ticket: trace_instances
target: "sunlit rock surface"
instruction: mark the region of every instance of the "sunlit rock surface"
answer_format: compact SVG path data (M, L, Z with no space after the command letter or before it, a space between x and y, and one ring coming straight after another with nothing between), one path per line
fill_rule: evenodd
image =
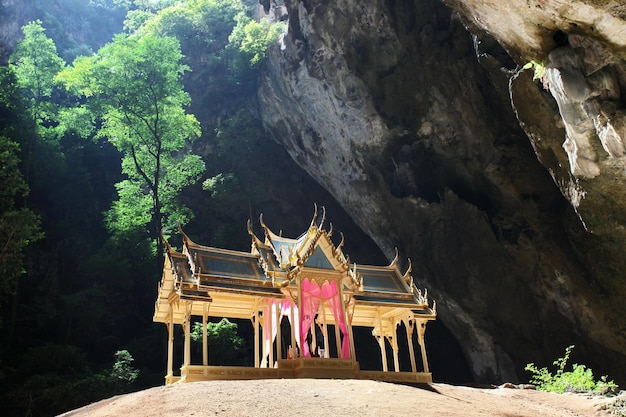
M459 339L476 380L488 382L528 379L522 368L528 362L549 364L570 344L577 344L575 359L619 380L626 370L624 242L624 140L623 101L624 7L616 1L562 2L445 1L460 14L437 1L293 1L282 2L268 12L288 17L289 30L280 48L273 49L259 90L260 110L265 126L298 164L324 185L391 259L396 245L412 261L414 278L438 303L439 317ZM544 83L532 80L532 70L518 71L530 59L545 64Z

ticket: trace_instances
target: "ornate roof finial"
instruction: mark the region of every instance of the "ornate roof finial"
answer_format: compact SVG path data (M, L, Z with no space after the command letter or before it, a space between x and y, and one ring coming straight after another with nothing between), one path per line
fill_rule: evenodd
M341 250L345 242L345 238L342 232L340 232L341 240L337 247L337 250Z
M393 260L391 262L389 266L389 268L393 268L397 263L399 258L399 252L397 247L395 247L395 256Z
M252 247L256 247L258 251L258 247L262 246L266 246L265 245L256 235L252 229L251 221L252 220L248 219L247 224L247 230L249 234L252 238Z
M173 249L164 235L164 228L162 228L160 232L160 237L163 242L165 246L166 252L168 255L175 250L173 250Z
M317 217L318 215L318 210L317 205L318 204L314 203L314 214L311 223L309 227L310 228L314 227L316 224Z
M184 232L180 223L179 221L178 225L178 230L180 235L181 234L183 238L184 245L187 246L199 246L189 238Z
M409 276L410 278L410 274L412 271L412 262L410 258L408 258L408 262L409 264L407 269L403 276L404 279L407 280Z
M322 218L319 224L319 228L321 229L325 221L326 217L326 213L325 206L322 206Z

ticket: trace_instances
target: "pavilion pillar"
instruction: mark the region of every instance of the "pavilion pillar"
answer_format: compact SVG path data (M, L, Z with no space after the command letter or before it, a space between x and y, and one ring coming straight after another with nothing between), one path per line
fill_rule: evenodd
M191 357L190 329L191 325L191 310L192 304L191 302L186 305L186 309L184 327L184 338L185 336L184 345L184 356L183 365L186 366L190 365Z
M170 305L169 315L167 324L168 336L168 340L167 363L167 372L166 377L173 377L173 361L174 339L174 334L173 311L173 306Z
M207 328L208 308L208 304L204 303L203 308L203 318L202 322L203 330L203 364L204 366L208 366L208 351Z
M341 333L339 327L339 325L336 321L334 326L335 332L336 342L337 354L337 358L341 358Z
M397 321L396 323L394 319L392 330L393 334L389 336L391 347L392 345L394 364L394 370L395 372L399 372L399 365L398 348L397 327Z
M426 354L425 341L424 337L426 328L426 321L420 321L417 327L418 333L418 343L420 344L423 366L423 372L428 373L429 371L428 363Z
M292 298L290 301L291 333L291 346L289 347L290 351L287 353L289 358L291 355L291 359L295 359L297 350L296 347L296 335L295 328L296 324L295 311L295 304Z
M351 315L348 311L346 311L347 325L350 344L350 351L351 357L353 361L356 361L356 351L354 341L353 329L351 324L353 315L353 310Z
M412 372L417 372L414 348L413 343L413 334L415 327L414 320L409 319L405 321L406 328L407 338L410 357Z
M264 335L268 335L268 340L265 341L265 346L269 345L267 368L274 368L274 338L273 325L275 317L273 313L273 299L271 304L267 307L266 305L266 309L268 316L264 321L265 325L269 327L264 333Z
M326 314L325 301L322 301L322 314L323 326L322 328L324 340L324 356L322 356L326 358L330 357L329 350L328 329L327 330Z
M263 368L267 367L268 361L268 342L265 336L266 332L266 328L265 317L262 317L263 321L258 320L260 332L259 337L262 341L262 350L261 354L262 356L260 364L260 367Z
M384 335L382 319L382 318L379 311L378 320L379 318L379 331L378 340L381 350L381 355L383 370L383 372L388 372L387 358L386 353L385 339Z
M277 300L274 300L274 305L276 306L275 311L276 309L276 323L277 327L276 334L276 338L277 362L282 359L282 334L281 330L282 308L282 303L277 302Z
M314 355L317 349L317 335L316 337L317 330L316 325L317 327L317 319L314 317L311 328L312 339L311 348L311 354Z
M258 318L258 309L253 314L251 318L254 330L254 367L256 368L260 367L259 343Z
M342 312L346 326L347 331L347 335L344 337L348 337L349 342L350 346L350 356L353 361L355 360L355 352L353 336L352 328L351 323L351 317L348 312L344 300L343 288L342 287L341 282L338 283L339 291L339 300L342 304Z
M297 289L298 293L297 297L298 311L297 324L299 332L299 340L298 341L300 345L300 355L297 354L297 349L295 349L295 356L303 356L304 352L303 347L304 343L306 343L306 336L302 332L302 321L303 317L302 300L302 278L299 276L297 279Z

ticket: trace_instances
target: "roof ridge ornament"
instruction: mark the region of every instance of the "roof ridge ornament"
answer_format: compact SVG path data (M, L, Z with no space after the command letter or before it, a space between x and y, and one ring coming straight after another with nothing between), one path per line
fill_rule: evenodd
M247 221L247 229L248 233L252 238L253 242L252 243L253 245L260 246L258 245L267 246L257 237L252 228L251 220L249 218Z
M395 251L395 256L393 260L391 262L388 267L391 268L395 267L398 262L399 258L399 252L397 247L394 247ZM409 261L410 263L410 258Z
M181 234L183 238L183 241L184 245L189 246L200 246L197 244L189 238L189 236L184 232L180 223L179 221L178 226L178 230L180 235Z
M164 244L165 246L166 251L168 254L172 252L173 250L173 249L164 235L164 228L162 227L159 234L160 238ZM180 222L179 224L179 229L180 227Z
M318 210L317 203L314 203L314 214L310 224L309 229L310 229L314 226L315 226L316 221L318 214Z
M407 258L408 260L408 264L409 264L407 269L403 276L403 277L405 280L405 281L412 275L410 275L412 271L412 263L411 258Z

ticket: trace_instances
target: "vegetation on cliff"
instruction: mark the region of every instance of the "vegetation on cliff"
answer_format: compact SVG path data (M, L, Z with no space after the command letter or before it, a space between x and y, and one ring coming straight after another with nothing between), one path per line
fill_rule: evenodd
M141 1L105 0L87 2L64 0L51 4L34 1L24 6L37 18L23 27L23 38L16 46L8 66L0 68L0 176L2 195L0 202L1 273L0 290L0 384L3 415L51 415L127 390L162 383L163 329L150 323L155 291L161 272L155 248L160 230L171 231L178 222L185 223L210 200L219 201L223 195L204 193L199 183L222 172L233 176L229 167L239 157L218 151L218 133L227 125L235 141L266 139L258 121L245 116L265 48L277 39L281 28L253 21L251 5L238 0ZM125 32L104 40L99 16ZM219 219L233 214L229 204L209 206ZM204 233L211 233L219 222L204 223ZM248 193L245 212L255 203ZM240 135L235 134L238 123L243 123ZM244 139L241 134L255 132Z

